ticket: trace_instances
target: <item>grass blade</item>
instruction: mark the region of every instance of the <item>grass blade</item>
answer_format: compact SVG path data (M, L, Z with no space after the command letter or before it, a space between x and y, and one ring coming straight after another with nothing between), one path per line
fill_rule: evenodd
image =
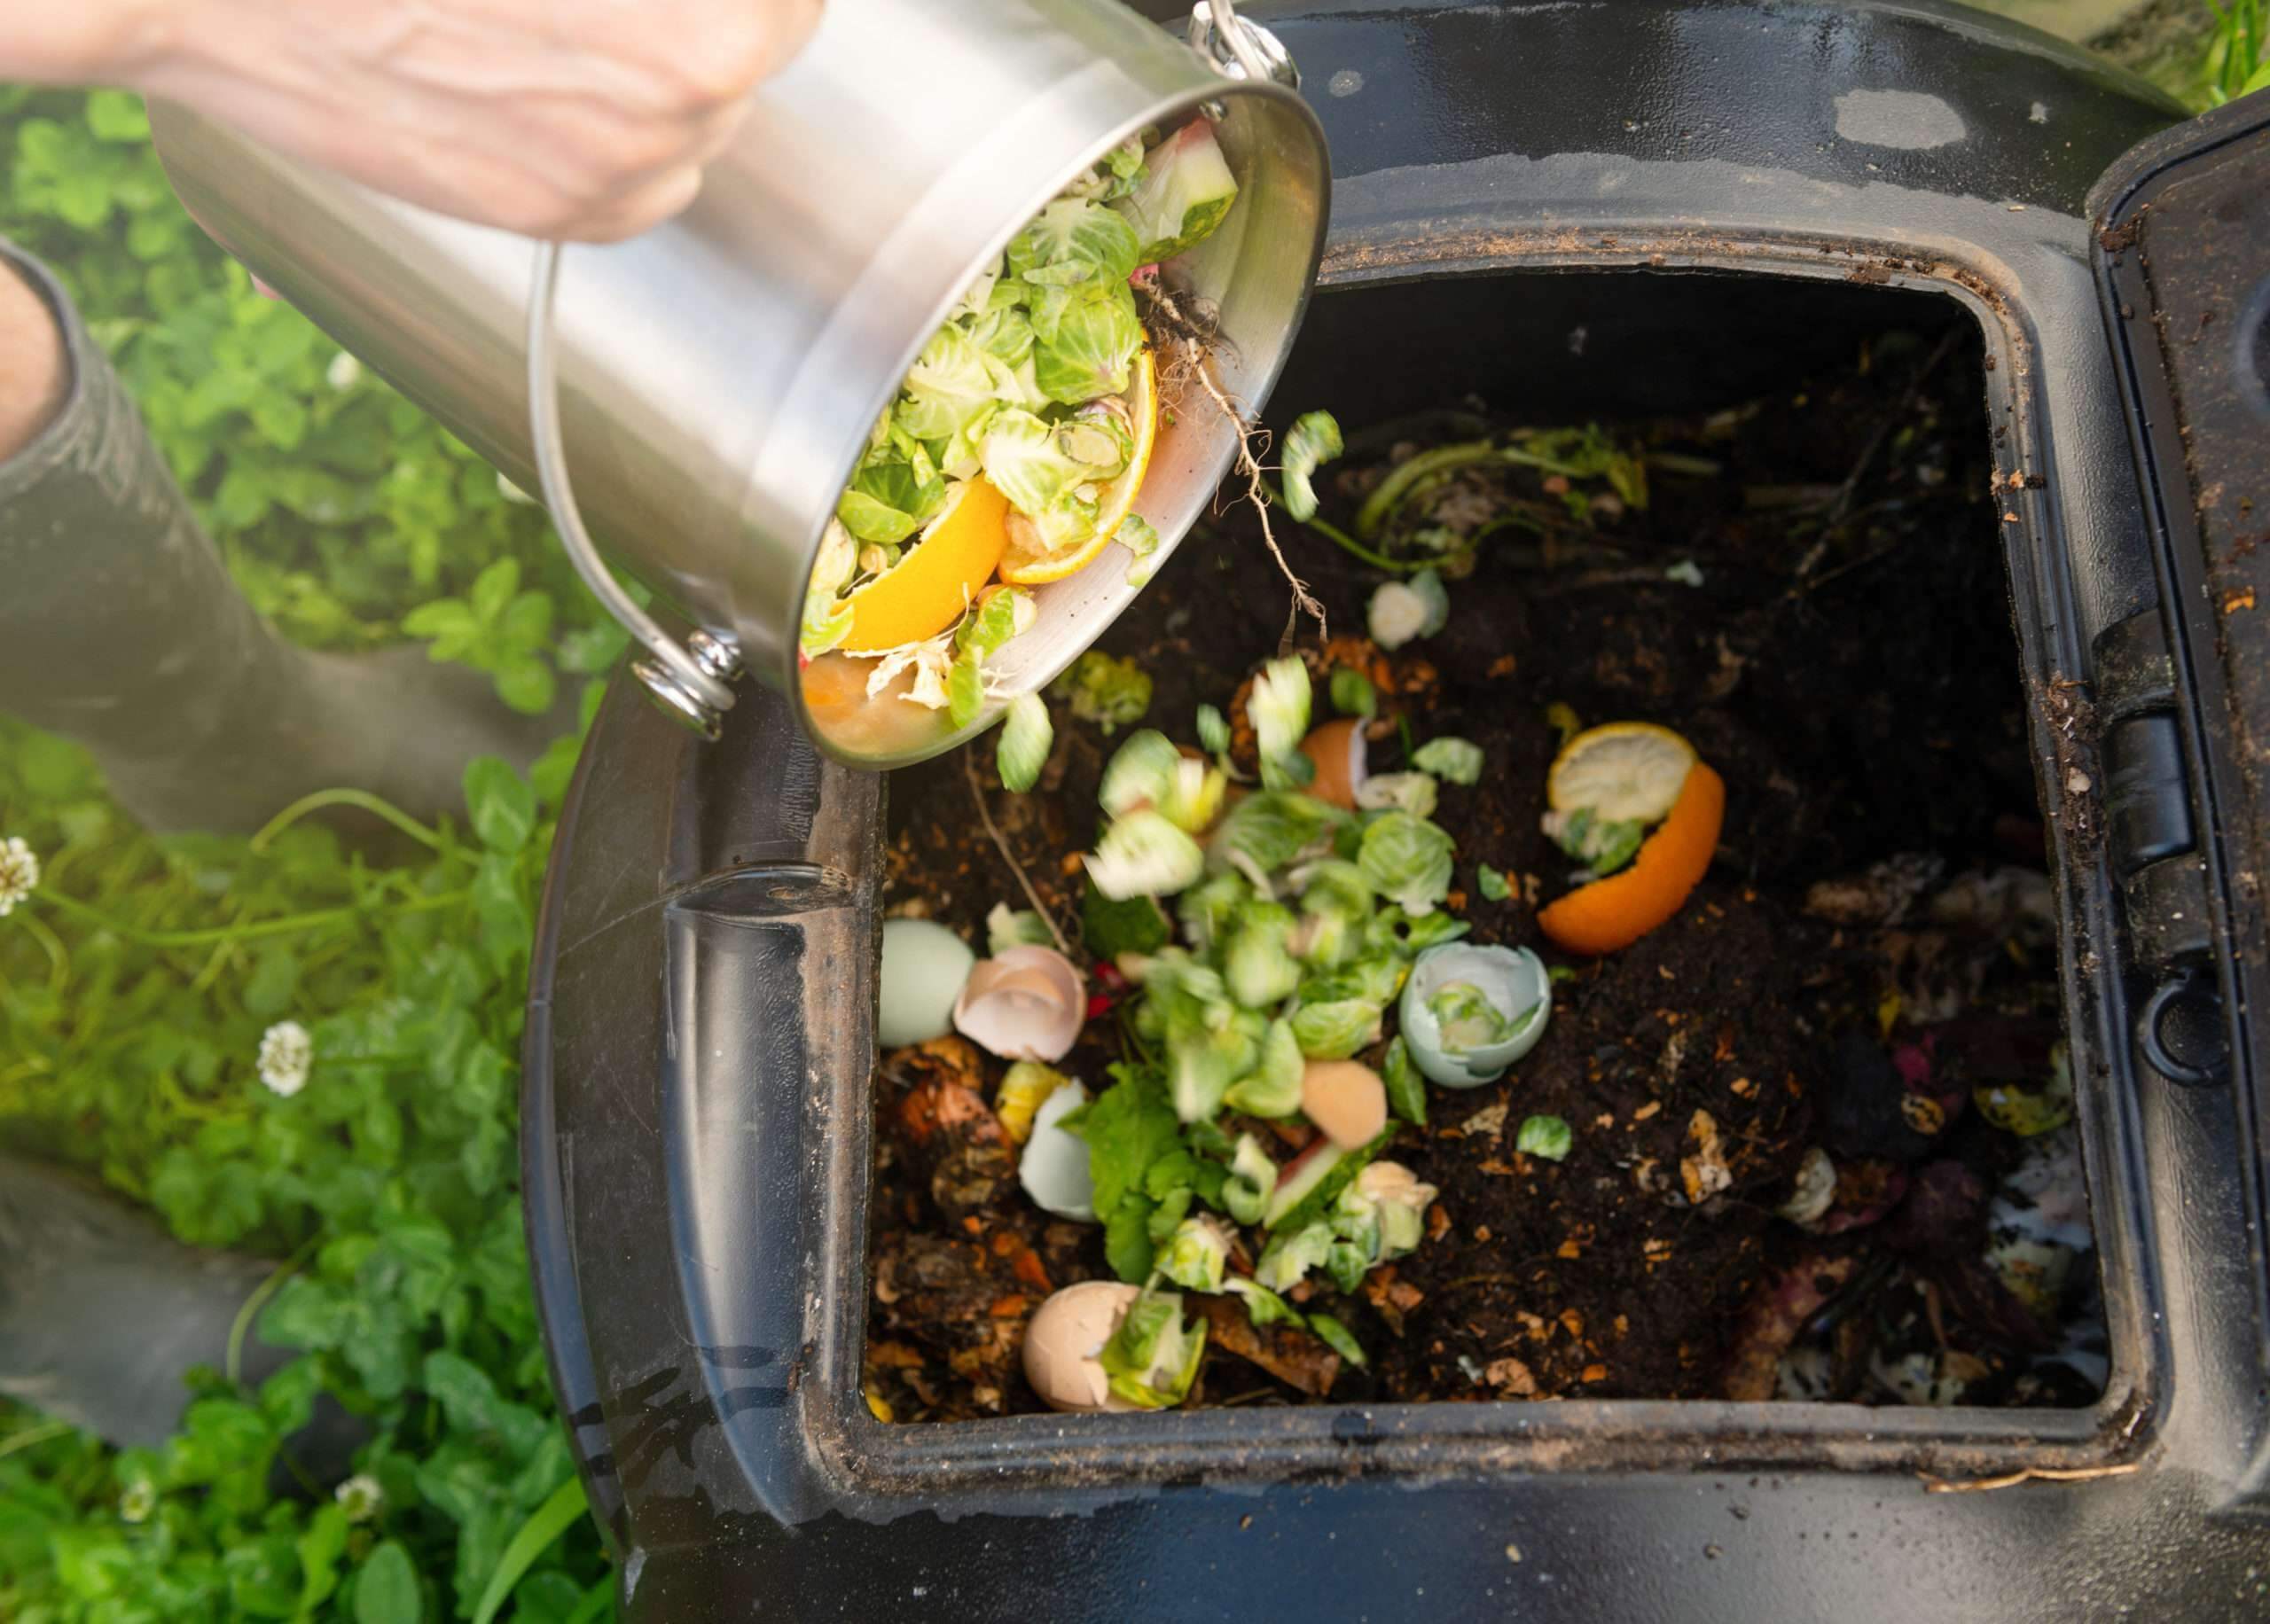
M587 1497L579 1476L571 1475L528 1518L508 1544L475 1610L473 1624L490 1624L515 1587L536 1561L567 1528L587 1512Z

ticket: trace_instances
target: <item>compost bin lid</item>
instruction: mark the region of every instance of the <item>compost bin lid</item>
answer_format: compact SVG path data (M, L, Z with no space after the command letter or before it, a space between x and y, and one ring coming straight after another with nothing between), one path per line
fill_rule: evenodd
M2102 309L2122 381L2140 484L2164 557L2187 566L2172 578L2180 586L2189 568L2202 567L2216 587L2242 591L2245 583L2224 572L2256 562L2250 557L2270 531L2270 90L2254 94L2147 139L2130 150L2100 179L2088 202L2095 230L2092 249ZM2256 663L2256 690L2234 694L2240 714L2270 722L2270 664ZM2181 614L2194 605L2178 600L2168 610Z
M2154 636L2169 700L2184 694L2193 766L2171 779L2180 796L2188 776L2197 836L2185 835L2180 860L2155 866L2188 871L2196 899L2170 917L2189 919L2194 945L2212 953L2214 916L2228 941L2260 941L2258 904L2224 881L2228 870L2258 871L2270 856L2270 779L2234 765L2259 759L2270 734L2270 90L2248 97L2141 142L2105 172L2087 200L2094 232L2091 252L2162 590ZM2206 972L2198 963L2167 980L2144 1016L2147 1050L2156 1067L2177 1081L2211 1081L2227 1074L2222 1065L2188 1067L2152 1050L2156 1013ZM2258 954L2240 953L2216 972L2227 1008L2243 1012L2266 965ZM2243 1019L2227 1033L2227 1054L2246 1054ZM2139 917L2134 890L2149 875L2130 878L2132 925ZM2270 1151L2270 1120L2258 1115L2258 1130ZM2099 640L2100 677L2106 675L2104 640Z

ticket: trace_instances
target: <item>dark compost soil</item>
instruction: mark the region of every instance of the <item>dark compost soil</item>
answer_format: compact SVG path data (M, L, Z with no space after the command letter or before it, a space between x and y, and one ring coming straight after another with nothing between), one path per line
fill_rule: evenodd
M1612 426L1618 441L1658 453L1644 511L1600 504L1589 530L1495 536L1452 590L1448 628L1390 656L1360 640L1376 571L1280 517L1289 558L1329 609L1335 663L1367 665L1412 739L1462 734L1486 752L1479 786L1444 785L1436 818L1458 842L1458 910L1481 940L1530 946L1568 968L1543 1042L1502 1083L1465 1092L1430 1089L1429 1128L1403 1127L1390 1154L1440 1189L1426 1242L1335 1308L1372 1353L1371 1369L1339 1372L1335 1401L1770 1395L1776 1357L1802 1322L1825 1348L1823 1395L1896 1401L1870 1366L1912 1346L1961 1355L1968 1402L2071 1402L2086 1396L2030 1373L2053 1334L2013 1307L1983 1267L1984 1198L2023 1147L1966 1105L1974 1082L2039 1075L2056 1019L2053 933L1992 930L1956 943L1913 920L1916 876L2043 865L1974 336L1881 339L1843 371L1709 418ZM921 1064L900 1056L880 1072L868 1388L880 1413L907 1420L1037 1409L1014 1356L1023 1318L1050 1288L1108 1274L1098 1231L1037 1213L998 1157L943 1211L901 1120ZM1556 704L1590 723L1647 718L1681 730L1726 781L1727 815L1715 866L1679 916L1626 951L1591 963L1554 949L1533 921L1572 866L1538 829ZM982 947L988 909L1026 902L977 816L973 763L1006 840L1061 922L1077 927L1081 854L1097 834L1096 779L1116 743L1058 701L1056 750L1037 793L1002 793L986 746L894 777L887 910L935 917ZM1100 646L1140 661L1156 684L1147 722L1188 742L1196 705L1230 699L1284 631L1288 592L1241 503L1198 529ZM1350 432L1350 455L1324 477L1325 516L1341 520L1397 450L1473 433L1473 425L1363 426L1358 402L1295 402L1333 406ZM1808 1232L1774 1215L1809 1145L1837 1152L1843 1233ZM1296 1388L1216 1351L1193 1402L1299 1401ZM1904 1096L1883 1057L1903 1042L1935 1057L1939 1114ZM1514 1131L1537 1112L1566 1119L1575 1147L1558 1165L1517 1153ZM1100 1087L1114 1025L1097 1020L1063 1067ZM1808 891L1898 856L1907 864L1812 902ZM1486 901L1473 877L1484 861L1513 878L1507 901ZM1400 765L1399 732L1382 728L1373 769ZM1714 1195L1701 1159L1722 1161L1731 1183ZM1665 580L1665 566L1689 558L1702 584ZM1533 471L1500 476L1537 495Z

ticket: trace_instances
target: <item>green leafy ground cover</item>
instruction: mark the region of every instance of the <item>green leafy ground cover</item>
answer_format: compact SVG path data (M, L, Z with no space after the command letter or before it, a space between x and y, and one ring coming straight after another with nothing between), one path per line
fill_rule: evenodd
M2216 21L2196 87L2184 98L2195 106L2219 106L2241 97L2270 89L2270 4L2264 0L2204 0Z
M273 1256L278 1273L242 1321L304 1355L254 1390L224 1370L204 1373L181 1432L161 1449L115 1451L31 1411L0 1404L0 1620L42 1621L344 1618L371 1624L492 1615L544 1621L605 1616L612 1589L552 1407L525 1265L516 1173L517 1050L536 887L576 741L563 739L525 780L495 761L468 768L465 816L436 828L407 820L393 861L355 853L299 808L255 839L150 838L117 808L77 748L0 716L0 839L21 838L42 863L39 887L0 923L0 1144L83 1169L158 1213L184 1240ZM622 644L569 573L536 510L509 499L489 469L214 250L172 199L132 98L0 92L0 231L60 271L247 593L295 640L348 651L411 638L490 674L505 702L534 714L580 683L589 707ZM270 1493L270 1463L321 1390L376 1425L352 1488ZM307 1028L315 1055L304 1088L287 1098L262 1083L256 1061L264 1032L286 1020Z

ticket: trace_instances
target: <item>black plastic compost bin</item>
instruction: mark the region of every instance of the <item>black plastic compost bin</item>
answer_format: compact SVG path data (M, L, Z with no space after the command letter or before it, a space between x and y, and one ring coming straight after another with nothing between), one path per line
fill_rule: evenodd
M634 1618L1588 1617L1603 1619L2261 1617L2270 1613L2270 1544L2262 1527L2266 1396L2261 1000L2270 632L2270 109L2260 96L2189 127L2146 90L2047 37L1941 5L1362 4L1271 12L1330 132L1337 171L1325 282L1280 402L1298 409L1356 377L1381 417L1485 374L1539 416L1657 411L1771 386L1885 317L1884 301L1930 301L1982 334L2016 637L2064 931L2063 988L2113 1352L2110 1386L2092 1409L2046 1411L1610 1401L1303 1408L882 1425L860 1395L882 781L822 761L771 697L751 691L722 744L703 746L617 684L591 733L552 855L528 1026L523 1149L529 1235L554 1375ZM2008 1487L1927 1493L1921 1475L1968 1483L2032 1472Z

